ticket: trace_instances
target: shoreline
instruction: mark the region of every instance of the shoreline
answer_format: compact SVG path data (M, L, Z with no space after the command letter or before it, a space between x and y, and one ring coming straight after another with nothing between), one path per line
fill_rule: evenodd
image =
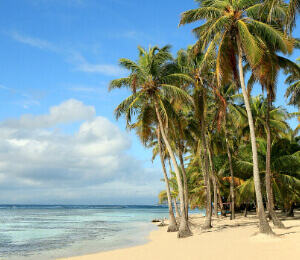
M229 259L231 260L238 259L248 260L257 258L260 259L278 259L282 260L282 258L298 259L300 252L299 241L300 243L300 211L295 211L295 218L282 219L287 229L281 229L275 228L271 225L276 235L275 237L257 234L258 230L258 219L254 213L249 214L247 218L243 217L242 214L238 214L236 219L232 221L229 217L223 218L213 218L213 229L201 232L201 226L204 221L204 217L200 214L195 214L190 216L190 227L193 233L192 237L177 239L177 232L173 233L167 233L167 227L159 227L158 230L151 231L149 235L144 239L149 241L142 245L124 248L93 254L64 258L59 258L62 260L94 260L98 259L105 260L112 260L125 259L136 260L141 259L145 260L168 259Z

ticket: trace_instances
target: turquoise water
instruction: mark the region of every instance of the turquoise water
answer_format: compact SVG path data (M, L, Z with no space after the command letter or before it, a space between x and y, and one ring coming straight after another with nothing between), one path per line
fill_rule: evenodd
M163 206L34 206L2 205L0 208L0 259L53 259L61 257L81 255L143 244L147 242L146 238L151 231L157 229L157 226L151 223L151 219L168 217L168 209ZM199 213L195 211L192 213Z

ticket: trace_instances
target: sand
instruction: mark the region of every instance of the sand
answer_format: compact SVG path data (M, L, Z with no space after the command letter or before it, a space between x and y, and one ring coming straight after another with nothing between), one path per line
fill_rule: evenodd
M229 217L225 218L213 219L213 228L208 231L201 231L201 226L204 221L204 217L200 215L192 215L190 218L190 225L194 236L182 239L177 239L177 233L168 233L166 227L162 227L157 230L150 233L149 237L150 241L145 245L129 248L89 255L67 258L69 260L94 260L98 259L103 260L158 260L162 259L183 260L187 260L228 259L233 260L237 259L241 260L256 259L273 260L277 259L284 260L300 259L300 212L297 212L294 218L286 219L283 222L287 229L279 229L272 226L276 236L273 237L260 234L256 234L258 230L258 219L254 214L250 215L246 218L238 214L236 220L231 221Z

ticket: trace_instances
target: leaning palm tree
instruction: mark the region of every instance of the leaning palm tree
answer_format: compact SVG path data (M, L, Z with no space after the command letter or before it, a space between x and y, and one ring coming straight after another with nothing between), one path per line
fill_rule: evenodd
M293 44L285 38L283 32L270 25L260 21L256 17L251 11L260 1L228 0L203 0L199 2L199 8L187 11L182 14L180 24L181 25L201 20L207 20L204 24L194 30L199 39L196 45L198 49L205 50L208 54L214 52L217 47L218 53L216 65L216 74L219 86L233 81L238 82L241 86L248 118L251 136L251 140L253 159L253 175L254 179L260 224L260 232L269 234L273 233L268 223L264 210L260 179L259 174L257 151L255 131L249 100L245 83L243 68L243 60L246 59L250 64L251 68L255 68L261 59L264 52L267 48L267 43L272 45L275 49L285 53L292 51Z
M124 87L133 89L133 94L124 100L115 110L115 114L117 118L124 115L128 123L132 121L134 116L140 114L146 107L150 106L155 111L156 119L154 123L158 127L171 159L178 182L178 188L179 192L181 213L182 215L178 233L178 237L183 237L190 236L191 234L185 213L185 206L184 193L181 174L177 165L176 158L165 129L173 110L169 101L170 98L181 100L184 102L190 102L190 97L187 93L176 86L171 84L176 79L177 81L181 79L181 75L177 73L177 65L172 61L172 57L170 51L170 45L160 48L150 46L148 51L141 47L138 47L139 51L139 57L137 62L127 59L120 59L119 64L130 72L128 77L112 80L109 85L109 90Z
M149 106L148 109L144 109L138 117L138 121L134 124L129 127L136 130L144 145L148 147L153 147L153 156L152 161L154 160L157 154L159 154L163 171L165 184L166 186L165 197L168 203L169 215L169 223L167 231L170 232L174 232L178 231L178 229L174 214L172 203L172 198L165 163L165 159L159 126L152 132L150 125L155 121L155 117L151 117L151 114L155 115L154 111L150 111L152 110ZM157 142L153 141L155 134L156 134Z
M156 131L158 143L159 151L161 162L163 169L164 176L166 187L168 201L169 211L169 222L168 231L171 232L178 231L177 224L174 215L172 203L171 191L170 190L168 178L163 156L163 148L160 134L161 132L158 125Z

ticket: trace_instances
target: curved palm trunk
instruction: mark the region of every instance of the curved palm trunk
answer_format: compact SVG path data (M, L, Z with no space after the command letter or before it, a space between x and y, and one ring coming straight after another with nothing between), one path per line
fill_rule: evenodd
M230 185L231 203L231 215L230 219L232 220L235 219L235 202L234 185L234 175L233 171L232 158L229 144L227 131L227 127L226 114L225 117L225 128L224 128L226 144L227 152L229 163L230 172L231 178Z
M184 190L185 206L185 213L188 221L188 192L187 177L184 165L184 162L181 148L178 149L179 153L179 157L181 168L183 180Z
M205 128L204 116L203 118L202 116L201 129L202 145L204 157L204 161L205 167L204 166L206 178L206 213L205 218L206 216L205 222L203 225L202 229L209 229L212 227L211 224L211 215L212 211L211 198L211 189L210 182L209 169L207 152Z
M167 137L165 133L161 117L158 109L158 105L156 99L155 101L155 107L157 118L159 122L160 130L164 141L172 161L175 173L177 178L180 201L181 219L178 234L178 238L187 237L192 235L192 233L189 228L187 219L185 215L185 208L184 191L181 174L178 167L175 156Z
M158 125L156 130L159 147L159 152L162 166L166 185L167 198L168 202L169 214L169 225L167 231L170 232L174 232L178 231L178 229L177 224L175 219L173 210L171 194L170 190L168 177L163 156L162 145L160 135L160 130Z
M218 200L217 183L216 175L215 173L212 158L213 160L213 153L211 147L209 143L209 141L207 141L207 144L209 153L208 153L210 165L211 171L211 179L213 184L214 192L214 211L215 217L219 218L218 213Z
M176 198L173 198L173 203L175 208L176 218L180 218L180 215L179 210L177 204Z
M270 121L269 117L270 115L271 97L269 88L267 88L267 105L266 122L267 142L266 163L266 169L265 180L266 184L267 202L268 200L267 206L271 220L275 226L281 228L285 228L284 224L281 222L273 209L274 207L274 202L272 193L271 176L271 138Z
M238 53L239 75L245 104L247 113L249 126L250 130L253 159L253 171L255 190L256 194L257 206L260 224L259 227L261 233L269 234L273 234L271 227L270 227L265 214L261 189L261 183L259 174L258 159L255 131L252 114L248 96L245 84L243 71L242 48L239 38L237 36Z
M176 198L173 198L173 202L175 210L176 215L175 216L176 218L180 218L181 217L179 211ZM170 174L171 176L172 168L170 158L168 158L169 168Z

